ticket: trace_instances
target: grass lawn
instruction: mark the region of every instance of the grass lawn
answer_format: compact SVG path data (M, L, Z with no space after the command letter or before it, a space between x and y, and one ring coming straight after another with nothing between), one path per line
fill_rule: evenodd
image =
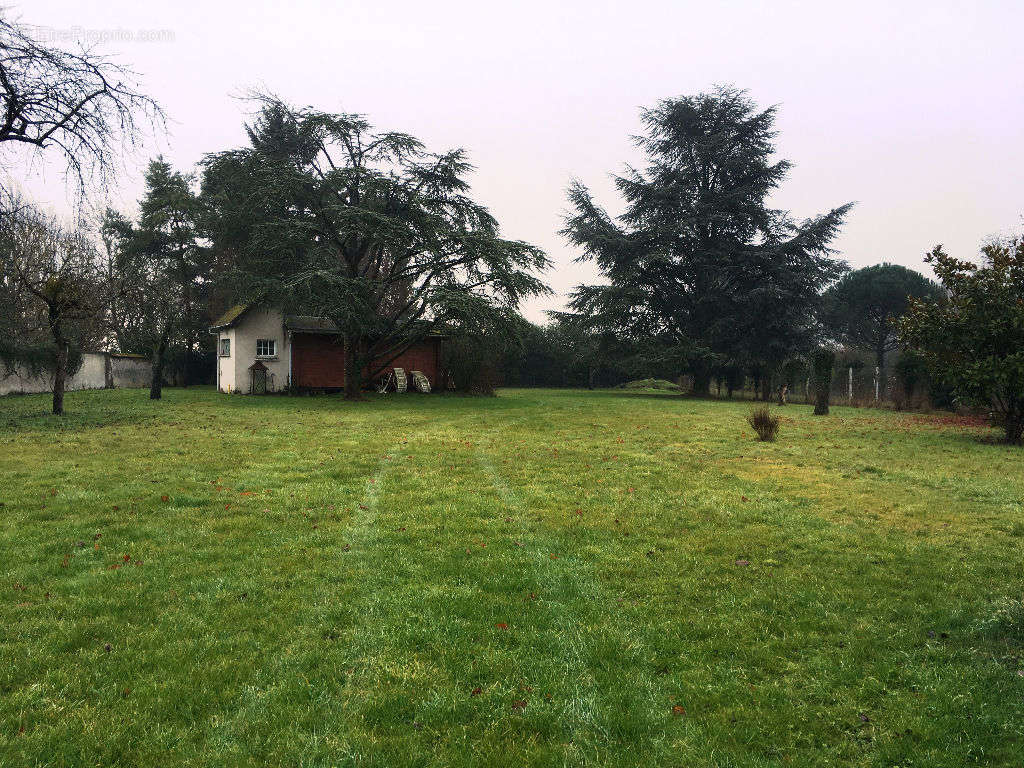
M947 417L835 408L830 417L813 417L809 405L786 406L778 444L756 443L743 420L751 404L703 401L656 393L510 390L495 398L392 395L353 405L336 398L231 397L204 390L171 390L156 404L142 390L69 393L66 418L47 416L47 396L0 398L0 765L576 766L914 766L1021 765L1024 752L1024 611L1024 451L993 443L997 433Z

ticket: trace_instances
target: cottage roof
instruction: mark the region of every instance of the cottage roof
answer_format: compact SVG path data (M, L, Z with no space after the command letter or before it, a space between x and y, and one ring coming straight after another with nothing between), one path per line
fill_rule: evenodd
M240 317L245 314L252 305L250 304L238 304L229 309L209 327L212 330L229 327L235 324Z

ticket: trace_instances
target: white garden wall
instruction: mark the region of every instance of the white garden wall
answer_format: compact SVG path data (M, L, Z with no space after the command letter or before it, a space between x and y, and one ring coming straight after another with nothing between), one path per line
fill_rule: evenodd
M144 387L149 385L151 374L151 362L145 358L107 353L84 352L81 367L66 384L66 391L120 387ZM39 376L32 376L24 366L15 366L14 371L8 375L7 369L0 363L0 396L15 393L36 393L51 392L53 385L53 372L45 372Z

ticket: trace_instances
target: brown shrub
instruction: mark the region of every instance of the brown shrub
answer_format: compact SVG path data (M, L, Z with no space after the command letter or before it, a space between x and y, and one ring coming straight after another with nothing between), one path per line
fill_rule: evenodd
M767 406L761 406L751 411L747 418L747 421L757 434L760 441L775 441L780 423L779 417L774 415Z

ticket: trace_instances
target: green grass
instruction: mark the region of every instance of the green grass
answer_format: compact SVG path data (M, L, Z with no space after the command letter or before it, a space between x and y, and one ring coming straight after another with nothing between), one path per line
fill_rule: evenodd
M1024 749L1024 612L1020 604L1024 571L1024 452L994 443L996 433L949 418L836 408L830 417L813 417L808 406L787 406L777 443L758 443L744 420L751 406L634 392L504 391L497 398L391 395L352 405L337 398L231 397L204 390L171 390L156 404L142 390L69 393L66 418L48 416L46 396L0 398L0 765L577 766L920 766L1019 765Z

